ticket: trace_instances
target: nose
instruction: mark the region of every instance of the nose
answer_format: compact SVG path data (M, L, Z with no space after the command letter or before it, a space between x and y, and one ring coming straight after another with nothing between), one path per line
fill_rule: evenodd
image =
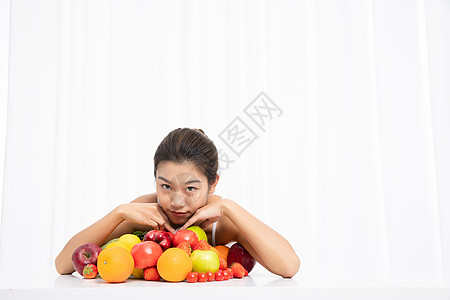
M184 195L176 193L175 193L171 199L171 206L174 208L180 208L184 207L186 202L184 198Z

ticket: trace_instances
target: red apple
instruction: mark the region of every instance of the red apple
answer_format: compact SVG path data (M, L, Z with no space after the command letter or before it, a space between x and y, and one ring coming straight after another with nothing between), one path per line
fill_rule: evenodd
M174 247L176 247L182 242L188 242L192 250L198 241L198 237L197 234L190 230L180 230L175 233L174 236L172 243Z
M163 251L167 250L168 248L172 247L172 239L169 233L169 232L157 230L151 230L144 235L143 241L152 241L158 243L161 247Z
M256 263L256 261L244 247L238 243L234 243L230 248L228 254L227 261L227 265L230 266L235 262L239 263L249 272L252 270Z
M144 241L133 246L131 250L131 254L133 257L135 263L134 267L138 269L143 269L147 267L151 267L156 265L159 258L162 255L163 251L159 244L155 242L151 241Z
M91 264L97 265L98 254L102 251L101 247L93 243L87 243L80 246L73 252L72 257L72 263L75 270L81 275L83 275L83 270L86 265Z

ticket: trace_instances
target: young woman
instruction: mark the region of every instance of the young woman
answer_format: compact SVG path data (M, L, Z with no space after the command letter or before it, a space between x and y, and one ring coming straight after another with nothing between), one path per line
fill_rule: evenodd
M61 274L70 274L74 271L71 258L73 251L82 244L90 242L99 245L127 233L132 233L138 230L146 231L151 229L166 230L172 232L186 228L192 225L198 225L204 229L208 236L208 240L213 246L221 244L225 245L234 241L239 243L263 266L271 272L286 278L294 276L299 270L300 260L287 240L233 201L214 194L219 178L218 171L218 153L214 144L201 129L179 128L168 134L157 148L154 158L154 172L156 187L156 193L141 196L130 202L118 206L101 219L71 238L57 257L55 263L57 272Z

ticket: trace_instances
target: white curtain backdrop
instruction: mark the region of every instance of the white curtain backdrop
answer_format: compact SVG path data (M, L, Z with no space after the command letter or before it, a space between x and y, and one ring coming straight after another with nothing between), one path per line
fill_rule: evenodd
M137 1L0 0L0 111L2 186L0 252L0 271L25 270L56 273L53 260L72 236L101 218L118 205L154 191L153 156L157 146L170 131L179 127L202 128L232 162L228 165L221 160L221 176L216 194L232 199L287 238L294 247L302 262L297 278L305 285L370 285L449 286L450 277L450 2L444 0L260 1ZM251 143L238 155L231 149L225 133L235 125L245 126L253 132ZM263 110L264 100L275 110ZM261 128L256 121L265 121Z

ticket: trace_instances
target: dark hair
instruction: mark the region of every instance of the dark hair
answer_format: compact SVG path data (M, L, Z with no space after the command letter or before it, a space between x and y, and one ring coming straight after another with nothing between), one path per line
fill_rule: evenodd
M171 161L177 163L193 163L196 169L203 174L204 174L208 181L208 185L211 185L215 182L218 168L218 153L213 141L208 138L202 129L179 128L170 132L162 141L155 152L154 159L154 173L155 179L158 164L163 161Z

